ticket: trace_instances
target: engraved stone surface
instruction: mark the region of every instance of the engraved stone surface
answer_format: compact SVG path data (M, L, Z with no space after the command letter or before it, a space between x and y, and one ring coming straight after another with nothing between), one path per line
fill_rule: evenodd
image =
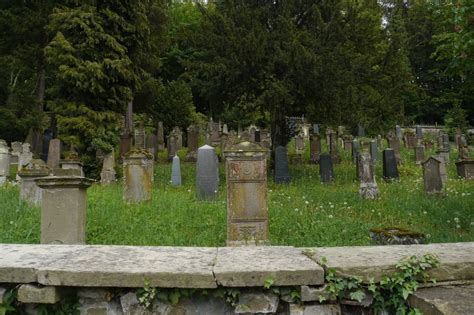
M313 261L303 254L302 249L292 247L272 246L258 246L254 247L249 247L219 248L216 262L214 268L214 274L219 285L231 287L262 287L266 278L271 277L274 281L273 286L302 285L316 285L324 283L324 272L322 268Z
M375 178L375 172L373 162L369 153L364 152L359 155L358 161L359 179L360 180L359 193L363 198L370 199L374 199L378 197L379 193L378 187Z
M151 200L152 194L153 170L153 157L148 152L142 151L132 151L124 157L123 164L124 175L123 190L123 196L125 202L132 203L136 203Z
M289 172L289 170L287 148L283 146L278 146L275 150L275 159L274 182L279 184L282 183L288 183L292 180L291 179Z
M443 189L442 170L441 168L444 167L443 161L433 157L429 157L426 161L422 163L423 169L424 188L426 193L431 194L441 193L442 189Z
M415 148L415 162L416 164L420 164L424 161L425 157L424 155L425 151L425 147L422 145L417 145Z
M398 171L396 158L395 155L395 151L392 149L385 149L383 152L383 176L386 181L394 180L399 179L399 175Z
M178 156L176 155L173 157L172 166L171 185L174 186L180 186L181 184L181 175L180 160Z
M51 139L49 143L48 159L47 164L50 169L54 169L59 168L60 157L61 153L61 143L59 139Z
M198 149L197 159L196 174L196 188L197 196L198 200L215 200L218 194L219 178L219 170L218 159L216 154L214 148L208 145L204 145Z

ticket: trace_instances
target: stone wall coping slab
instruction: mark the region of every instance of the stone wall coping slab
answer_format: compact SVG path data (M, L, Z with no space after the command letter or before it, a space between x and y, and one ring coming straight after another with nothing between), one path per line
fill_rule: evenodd
M336 273L342 276L360 276L366 283L371 277L377 282L385 275L389 274L395 271L395 266L398 261L404 257L413 255L420 256L429 253L436 255L440 262L440 266L430 271L430 274L438 281L467 280L474 279L474 242L467 242L463 243L451 243L416 245L365 246L316 248L308 249L312 252L311 256L314 261L319 262L324 256L327 261L327 267L335 269Z

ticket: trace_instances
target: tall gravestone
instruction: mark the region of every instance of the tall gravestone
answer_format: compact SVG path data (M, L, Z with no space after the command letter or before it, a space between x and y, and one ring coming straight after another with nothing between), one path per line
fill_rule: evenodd
M37 185L42 189L41 214L41 244L85 244L86 240L86 202L87 198L86 191L91 184L91 180L78 176L71 170L57 169L53 171L53 176L44 177L36 181Z
M371 156L368 152L364 152L359 155L358 162L358 167L360 184L359 193L363 198L368 199L374 199L378 197L379 193L378 187L375 178L375 172L373 162Z
M359 141L355 139L352 142L352 161L355 165L357 162L357 160L360 148L359 145Z
M23 143L22 146L22 150L19 156L18 167L18 171L22 170L25 166L29 164L33 158L33 154L30 150L30 144L28 143Z
M189 162L195 162L197 157L198 142L199 136L199 129L198 127L194 125L190 125L187 129L187 145L188 151L186 156L186 160Z
M333 164L332 160L331 155L327 154L321 154L320 157L320 164L319 162L320 170L320 176L321 182L326 183L333 181L334 177Z
M423 130L421 126L416 126L415 131L417 140L418 139L423 139Z
M181 186L182 181L181 177L180 160L178 156L176 154L173 158L172 164L172 168L171 185L174 186Z
M379 160L379 156L378 147L377 141L373 140L370 143L370 155L373 161L377 161Z
M395 133L396 137L399 139L400 142L403 138L403 135L401 127L398 125L396 125L395 129Z
M267 150L263 148L256 143L247 142L243 142L230 147L225 151L226 165L227 191L227 246L240 245L258 245L268 241L268 227L267 180L266 162Z
M164 150L165 146L164 130L163 123L161 120L159 123L158 121L157 134L157 150L160 151Z
M107 185L112 183L116 181L115 160L114 150L112 147L112 151L104 155L102 169L100 174L101 178L100 182L102 186L103 185Z
M357 136L360 137L365 137L365 131L362 125L358 124L357 129Z
M302 161L302 158L304 154L305 148L305 144L304 135L303 133L299 133L295 138L295 150L297 155Z
M20 199L26 202L30 203L34 205L41 205L42 197L42 189L37 185L36 180L50 175L50 171L43 160L37 160L33 159L32 161L21 170L17 173L20 178Z
M49 143L48 159L47 164L49 168L53 170L59 168L59 165L61 153L61 143L59 139L51 139Z
M423 169L423 175L425 192L429 194L436 194L441 193L443 188L444 184L442 177L443 169L444 165L444 161L434 157L429 157L426 161L422 163Z
M391 148L394 152L395 157L396 161L397 164L401 164L400 144L400 142L398 138L394 137L390 137L388 140L389 144L389 148Z
M168 157L170 160L177 154L179 149L178 147L178 143L179 139L177 134L176 133L172 131L168 136L167 141L168 139L167 145Z
M417 145L415 148L415 163L417 164L421 164L424 160L425 159L424 155L425 149L423 145Z
M318 135L320 134L320 128L319 124L313 124L313 126L312 133Z
M145 149L145 140L146 136L144 127L142 123L141 123L139 127L135 130L134 145L135 148L140 150Z
M153 176L153 157L148 152L141 150L133 150L124 156L123 161L123 173L124 178L123 187L123 198L126 203L137 203L151 200L152 196Z
M2 186L6 183L7 179L7 178L10 174L10 157L9 148L7 144L4 140L0 140L0 186Z
M329 151L332 161L334 164L338 164L341 162L341 158L339 153L337 141L337 135L335 132L331 132L329 135Z
M397 166L397 163L394 150L390 148L383 150L383 174L384 180L388 181L395 180L399 179L399 174Z
M219 167L218 158L214 149L214 148L208 145L204 145L198 149L197 157L196 174L196 184L197 200L213 200L217 199L218 194L219 180Z
M155 134L151 133L147 134L146 133L145 146L146 149L151 155L156 156L157 150L157 138Z
M10 162L11 164L15 164L19 163L19 158L21 154L22 150L22 143L17 141L11 143L11 153Z
M283 146L279 146L275 149L274 170L274 182L278 184L285 183L289 183L291 179L289 171L287 148Z
M319 134L312 134L310 137L310 158L311 162L316 164L319 163L319 159L321 152L321 139Z
M178 126L175 126L172 131L176 138L176 142L177 150L180 150L183 146L183 134L181 130Z

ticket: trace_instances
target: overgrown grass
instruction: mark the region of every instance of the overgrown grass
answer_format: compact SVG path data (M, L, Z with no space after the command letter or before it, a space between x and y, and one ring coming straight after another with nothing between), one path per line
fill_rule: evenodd
M403 150L404 163L400 168L401 182L387 183L381 180L382 164L377 161L376 170L381 197L376 200L364 200L358 196L358 183L355 179L355 168L351 162L350 152L341 151L343 162L335 167L336 180L331 184L321 184L319 180L319 168L315 165L291 165L292 183L288 185L275 185L269 175L268 199L270 222L270 244L275 245L316 246L373 245L369 237L369 229L377 227L402 227L427 234L428 242L449 242L474 241L474 181L457 179L453 161L449 168L449 179L444 196L428 196L424 193L421 167L414 164L412 151ZM156 164L153 197L152 202L135 205L127 205L122 200L121 182L104 188L96 184L88 190L87 244L165 245L190 246L224 246L226 241L226 195L224 167L221 167L221 180L218 202L199 202L195 196L195 164L184 163L182 167L183 187L171 187L170 181L171 164ZM39 243L40 209L20 202L18 187L9 186L0 188L0 243ZM456 155L453 151L452 162Z

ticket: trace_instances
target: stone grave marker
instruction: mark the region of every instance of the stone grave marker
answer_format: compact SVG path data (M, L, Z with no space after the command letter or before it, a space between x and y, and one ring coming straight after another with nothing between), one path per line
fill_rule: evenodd
M304 154L305 148L304 134L300 133L295 137L295 146L296 154L300 155Z
M51 139L49 143L48 159L47 164L49 168L53 170L59 168L59 165L61 153L61 143L59 139Z
M312 133L318 135L320 134L320 125L318 124L313 124L313 126Z
M168 149L168 158L171 159L176 155L179 149L178 148L178 140L179 142L178 136L175 132L171 132L168 136L167 151Z
M278 184L285 183L285 184L290 182L291 180L289 169L288 159L287 148L283 146L278 146L275 150L275 157L274 164L275 162L274 178L274 182Z
M456 162L457 174L459 177L467 179L474 179L474 160L462 160Z
M222 131L223 134L228 134L229 132L227 124L223 124Z
M36 180L37 185L42 189L41 214L41 244L85 244L86 240L86 205L87 199L86 190L91 184L91 180L78 176L74 170L69 170L57 169L53 171L53 176L44 177Z
M458 143L458 161L463 160L468 160L469 158L469 150L465 135L461 135L459 138Z
M362 125L358 124L357 129L357 136L360 137L365 137L365 130Z
M319 159L321 152L321 139L319 134L312 134L310 138L310 158L311 162L316 164L319 163Z
M359 152L359 141L355 139L352 142L352 160L354 164L357 164L357 159Z
M423 145L417 145L415 148L415 163L419 165L420 164L425 160L424 154L425 150L425 149Z
M219 123L216 123L211 121L210 125L210 138L212 146L216 146L220 144L220 132Z
M102 169L100 174L101 178L100 182L102 186L103 185L107 185L112 183L116 181L115 160L114 150L112 147L112 151L104 155Z
M189 162L195 162L197 158L198 141L199 137L199 129L198 127L194 125L190 125L187 129L187 145L188 151L186 156L186 160Z
M256 143L260 143L261 141L261 134L259 129L257 129L256 131L255 129L254 138L254 139Z
M124 182L123 183L123 198L126 203L137 203L151 200L152 196L153 170L153 157L147 151L141 150L133 150L124 156L123 163Z
M443 134L442 137L443 144L443 148L448 152L450 152L450 146L449 135L447 134Z
M370 155L372 159L372 161L378 161L379 159L378 145L376 140L372 140L370 143Z
M334 177L333 166L331 155L327 154L321 154L320 157L320 164L319 162L320 168L320 176L321 182L326 183L333 181Z
M337 138L337 134L333 132L329 134L329 151L333 164L338 164L341 162L341 158L338 149Z
M395 155L395 151L391 148L388 148L383 151L383 176L385 181L398 180L399 178L399 174L397 166L397 163Z
M219 177L219 165L218 158L215 151L213 147L208 145L204 145L198 149L197 157L196 176L196 184L197 200L214 200L218 197Z
M145 149L145 136L146 138L145 130L142 122L139 126L135 131L134 138L134 147L139 150Z
M161 121L158 122L157 133L157 150L160 151L164 150L165 146L164 131L163 122Z
M30 150L30 144L28 143L23 143L22 146L22 150L19 156L18 165L18 170L22 170L24 166L28 165L31 161L33 158L33 154Z
M61 169L70 170L76 170L78 175L79 173L80 175L80 176L84 177L83 166L80 160L78 159L63 159L65 160L60 160L60 167Z
M183 133L179 127L177 126L175 126L172 131L172 135L173 133L176 139L176 146L177 150L180 150L183 146Z
M22 150L22 145L24 145L20 142L16 141L11 143L11 153L10 162L11 164L15 164L19 163L19 158L21 154Z
M178 156L176 155L173 157L172 166L171 185L174 186L181 186L182 181L181 179L180 160Z
M7 178L10 174L10 157L9 148L6 142L5 141L0 139L0 186L2 186L6 183L7 179Z
M395 130L396 137L399 139L400 142L403 138L403 135L401 127L398 125L396 125Z
M48 131L44 133L42 137L42 146L40 156L41 159L46 162L48 158L49 147L49 143L52 138L52 132L50 131Z
M419 139L423 139L423 130L421 126L416 126L415 128L416 138Z
M374 199L378 197L379 193L378 187L375 178L375 172L373 162L371 155L367 152L362 152L358 158L358 168L360 184L359 193L363 198L368 199Z
M121 156L125 154L131 150L132 146L132 137L129 132L125 132L120 135L120 148L119 152Z
M423 169L423 175L425 192L429 194L436 194L441 193L444 185L442 178L442 167L444 167L444 162L440 159L433 157L431 157L422 163Z
M393 149L396 161L397 164L401 164L400 146L400 142L398 138L394 137L392 137L388 139L389 144L389 148Z
M250 140L248 141L252 142L255 142L255 133L257 130L258 129L257 126L253 125L250 125L248 128L249 136L250 134Z
M263 148L256 143L247 142L243 142L230 147L225 151L226 165L227 191L227 246L244 245L258 245L263 244L268 241L268 216L267 193L267 169L266 164L267 150Z
M148 134L146 134L145 145L146 150L151 154L151 155L156 156L158 144L157 146L157 138L155 134L151 133Z
M41 205L42 197L42 189L37 185L36 180L50 175L50 169L48 168L43 160L32 159L24 168L17 173L20 178L20 199L31 204L36 205Z
M345 151L348 151L352 152L353 138L349 136L345 136L343 140L343 146Z

